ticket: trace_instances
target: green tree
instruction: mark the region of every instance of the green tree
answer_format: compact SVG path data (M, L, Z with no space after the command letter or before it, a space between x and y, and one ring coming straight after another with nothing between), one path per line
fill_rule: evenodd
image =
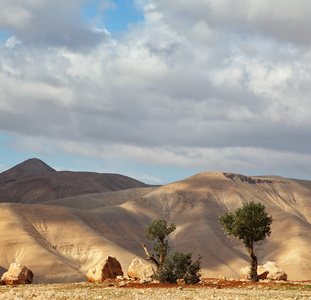
M153 246L154 251L156 252L156 255L152 254L150 255L145 245L143 243L142 245L145 250L148 260L152 261L157 267L161 267L163 264L170 249L170 247L168 243L167 236L174 231L176 227L174 223L168 225L166 220L157 219L152 221L150 225L144 228L146 233L145 236L148 240L156 240Z
M201 261L202 257L200 256L194 263L192 260L192 253L183 254L183 253L177 251L172 255L168 256L161 267L159 267L156 273L155 278L161 282L165 282L174 284L177 283L177 279L184 279L186 284L195 284L199 282L201 274L200 272L201 268Z
M195 284L200 281L201 271L200 273L201 267L201 261L202 257L200 256L194 263L192 260L192 253L185 254L177 251L172 255L168 256L161 267L159 267L156 273L155 278L161 282L173 283L177 283L177 279L184 279L186 284Z
M256 203L252 201L248 203L243 203L243 207L237 209L234 213L230 212L223 215L219 217L218 222L222 225L224 230L228 237L233 236L243 240L246 248L251 259L250 266L251 264L251 279L256 282L258 281L257 266L257 258L253 250L254 242L257 242L266 238L266 236L270 236L271 232L270 225L272 224L273 220L272 216L268 216L267 212L265 210L265 206L260 203Z

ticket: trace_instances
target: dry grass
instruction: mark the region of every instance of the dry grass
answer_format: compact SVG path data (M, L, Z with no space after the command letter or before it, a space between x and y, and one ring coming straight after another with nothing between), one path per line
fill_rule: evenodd
M182 285L184 286L165 284L140 284L137 282L126 282L127 286L119 287L120 282L90 283L84 282L80 283L62 284L38 284L14 286L0 286L0 299L80 299L133 299L137 300L150 299L155 300L174 299L178 300L195 299L199 300L208 299L226 300L233 299L237 300L240 299L246 300L257 299L311 299L311 282L276 282L278 283L264 282L255 283L239 281L224 281L218 282L213 279L207 279L205 285Z

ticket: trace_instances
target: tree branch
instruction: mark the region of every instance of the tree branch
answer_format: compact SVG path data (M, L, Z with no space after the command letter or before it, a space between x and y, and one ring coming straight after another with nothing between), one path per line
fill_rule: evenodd
M149 260L154 263L157 267L159 267L159 263L153 256L153 255L151 256L148 251L145 245L146 244L142 244L142 246L144 249L147 256L147 260Z

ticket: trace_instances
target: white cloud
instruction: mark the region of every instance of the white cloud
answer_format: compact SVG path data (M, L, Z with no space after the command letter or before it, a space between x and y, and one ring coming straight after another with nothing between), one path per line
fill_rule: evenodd
M65 47L75 51L84 51L92 48L104 40L109 39L109 35L102 31L94 31L91 25L87 23L83 18L80 10L84 1L80 0L75 0L64 1L58 0L50 1L44 0L40 1L26 0L18 0L13 2L8 0L1 1L0 22L0 28L4 29L9 32L13 32L17 39L30 47Z
M134 176L131 176L137 178L141 181L146 183L157 184L163 184L163 182L161 178L154 176L152 176L145 174L142 175L138 177Z
M9 40L8 38L5 44L5 46L9 48L10 49L12 49L17 45L21 44L21 42L17 40L13 35L11 38L10 36Z
M12 7L10 0L5 2L0 25L13 31L14 35L0 51L0 129L36 138L42 136L56 143L56 147L68 153L107 159L123 158L147 164L155 164L223 170L245 170L250 172L256 169L273 173L279 163L287 171L292 169L305 174L309 169L309 150L311 146L310 55L310 36L305 33L311 19L308 1L299 0L295 5L287 1L277 0L277 2L212 0L176 1L137 1L145 13L145 21L131 26L130 30L114 41L105 31L101 37L76 14L82 1L54 2L43 2L38 7L36 1L28 2L28 6L21 2L15 7L24 17L19 20L12 20L8 17ZM46 23L42 22L49 9L61 15L53 22L49 16ZM42 41L34 27L43 25L46 36ZM72 12L75 20L73 27L68 18Z
M152 174L152 169L155 167L164 166L170 168L182 168L190 170L207 171L215 171L234 172L251 175L278 175L295 178L308 178L311 169L311 165L305 162L310 161L311 157L310 153L295 153L290 151L272 150L259 147L224 147L220 148L206 147L202 148L194 147L143 147L120 144L94 144L78 142L67 142L56 140L29 138L24 137L11 142L9 146L18 149L27 149L40 154L49 156L64 152L74 157L79 156L98 159L110 162L110 166L116 167L122 160L134 161L141 165L149 166L149 174L145 173L140 173L140 169L123 172L123 174L136 178L144 182L148 182L158 184L163 183L163 179ZM106 170L102 168L102 172L114 172L106 166ZM63 168L57 168L59 171Z
M0 11L0 25L1 27L5 27L17 29L21 29L28 24L31 20L33 16L31 12L27 9L26 5L27 5L26 0L24 6L21 1L17 1L20 3L13 2L9 0L3 0L1 4L2 9Z
M191 34L195 40L196 39L199 43L202 43L206 45L210 45L211 42L213 42L215 33L205 21L201 19L200 21L195 24L194 25L191 30Z
M272 38L284 42L298 42L304 44L311 41L308 31L311 22L310 15L311 3L306 0L300 0L293 2L286 0L277 0L272 3L268 1L254 0L238 0L234 1L228 0L197 0L193 1L173 0L169 1L161 0L149 1L158 7L166 17L166 21L172 24L183 28L189 24L191 24L197 20L205 20L212 28L217 30L218 34L223 33L238 36L242 34L260 35L264 38Z

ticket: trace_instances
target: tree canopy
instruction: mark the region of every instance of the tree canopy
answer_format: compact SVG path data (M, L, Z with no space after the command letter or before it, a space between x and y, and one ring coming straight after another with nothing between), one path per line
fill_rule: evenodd
M233 236L243 240L246 247L250 246L251 242L256 242L262 240L267 236L270 236L271 232L270 226L273 221L272 216L269 217L265 210L265 206L260 203L254 203L253 201L249 203L243 203L243 207L237 209L234 213L230 212L225 214L219 218L219 223L223 226L226 233L229 237Z
M170 249L167 238L168 235L173 232L176 228L175 224L173 223L169 225L166 220L158 219L154 219L150 225L144 228L146 233L145 236L148 240L156 240L153 246L154 251L156 252L156 259L153 254L150 255L144 244L142 245L145 250L147 256L149 261L150 259L157 267L161 266L164 262L167 255Z
M167 222L166 220L158 219L154 219L149 226L145 227L145 232L146 232L145 236L148 240L152 240L156 239L159 241L164 241L165 238L176 229L176 227L174 223L173 223L168 226Z
M264 239L271 234L271 229L270 227L273 221L273 217L268 215L263 204L252 202L247 203L243 203L243 207L239 208L234 212L229 212L219 217L218 222L222 225L224 230L228 237L235 237L243 241L251 258L251 276L254 281L258 281L257 268L257 258L254 253L253 248L253 243Z
M186 284L196 284L200 281L201 271L200 273L201 267L201 260L202 258L199 254L199 258L195 261L192 260L192 253L185 254L177 251L173 252L175 253L166 258L163 265L158 269L155 275L155 279L161 282L165 282L174 284L177 283L177 279L183 279Z
M186 284L194 284L199 282L201 274L200 272L201 268L201 256L195 261L192 260L192 253L185 254L177 251L175 251L173 255L168 256L170 248L167 238L176 228L175 223L168 224L166 220L156 219L151 222L150 225L144 228L146 233L145 237L150 240L157 240L153 245L153 249L157 255L149 254L146 245L142 244L147 256L147 260L151 261L158 267L154 277L161 282L176 283L178 279L183 279Z

